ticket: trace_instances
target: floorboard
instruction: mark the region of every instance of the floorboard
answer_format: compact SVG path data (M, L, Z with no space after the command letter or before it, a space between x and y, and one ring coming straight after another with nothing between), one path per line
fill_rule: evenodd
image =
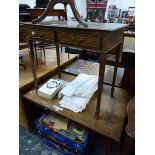
M47 48L46 53L46 57L45 62L43 58L43 53L41 51L37 51L38 60L37 69L36 67L37 73L37 77L40 78L46 75L46 74L53 73L51 72L57 69L57 65L56 56L55 48L48 50ZM33 82L33 78L32 73L30 60L29 56L28 49L25 49L20 51L20 56L23 56L23 62L25 63L26 67L25 71L22 66L19 69L19 88L21 89L25 87ZM61 65L65 65L64 66L68 64L76 59L77 59L77 55L73 54L70 54L70 58L68 60L68 54L67 54L63 52L59 55L61 55Z

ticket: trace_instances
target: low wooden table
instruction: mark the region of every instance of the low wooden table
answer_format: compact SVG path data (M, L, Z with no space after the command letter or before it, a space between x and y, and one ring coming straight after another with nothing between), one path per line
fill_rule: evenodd
M35 103L35 104L50 110L51 112L58 113L58 114L86 127L87 128L104 136L108 138L108 142L106 146L105 153L106 155L110 155L110 149L109 144L110 146L110 140L115 140L113 141L119 142L121 137L121 134L123 129L124 121L126 117L126 111L127 103L129 99L129 95L128 92L122 89L118 88L116 88L114 97L111 97L110 92L110 86L104 84L104 88L102 94L101 110L100 119L96 120L94 115L96 104L95 105L97 95L95 93L91 100L88 104L85 110L85 111L79 113L75 113L69 110L65 109L62 110L64 111L56 111L53 107L54 105L58 105L59 99L56 98L52 100L46 99L42 97L38 96L38 95L35 90L36 89L33 89L23 95L24 99L25 99L32 102L27 102L30 103ZM68 81L72 81L75 77L75 76L62 73L62 79ZM54 76L50 78L52 78L56 79L59 77L56 75ZM32 112L30 108L28 112L27 110L27 113L33 113L33 110ZM33 120L28 120L31 121Z

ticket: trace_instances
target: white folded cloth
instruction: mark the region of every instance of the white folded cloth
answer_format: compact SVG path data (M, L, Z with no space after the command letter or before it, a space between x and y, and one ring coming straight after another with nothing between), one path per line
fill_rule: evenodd
M96 90L97 88L98 77L96 76L92 78L91 78L78 88L74 93L75 96L84 97L90 97L92 92L94 93L94 86Z
M59 94L60 98L62 96L70 96L74 95L74 94L79 88L81 86L87 82L89 80L98 76L93 75L89 75L82 73L80 74L70 83L63 89L59 92Z
M82 112L86 107L86 106L90 99L93 95L96 90L97 90L98 86L98 77L94 75L92 75L82 74L84 73L80 74L68 85L59 92L59 96L63 97L61 101L59 103L61 107L69 109L75 112Z
M64 96L60 102L59 103L61 107L66 108L72 110L72 111L77 113L78 112L82 112L82 109L83 111L86 107L86 105L89 101L89 99L88 98L84 98L73 96L70 97Z

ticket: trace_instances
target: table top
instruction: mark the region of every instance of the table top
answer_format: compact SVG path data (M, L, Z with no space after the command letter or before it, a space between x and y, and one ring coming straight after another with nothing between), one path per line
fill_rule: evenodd
M32 22L26 22L22 24L26 25L37 26L43 27L41 26L46 27L54 27L58 28L75 29L91 30L102 31L113 31L121 29L126 27L127 26L126 24L114 23L102 23L92 22L88 22L88 27L84 27L80 25L79 24L78 22L74 21L62 21L48 20L44 20L36 24L32 24Z
M55 111L54 107L52 106L57 105L58 105L59 99L56 98L51 100L40 97L37 95L35 90L33 89L23 95L23 97L37 104L63 116L94 131L110 138L118 142L120 141L121 135L123 128L124 121L126 116L126 109L127 103L129 99L129 95L127 91L124 90L119 88L115 88L115 90L114 97L111 97L110 93L111 87L107 85L104 85L104 89L102 94L101 107L100 118L98 121L95 117L96 101L96 94L94 94L94 95L83 112L79 113L75 113L69 110L65 109L62 110L64 111ZM62 79L67 81L71 81L76 77L71 75L70 75L62 73ZM57 75L55 75L50 78L58 79Z

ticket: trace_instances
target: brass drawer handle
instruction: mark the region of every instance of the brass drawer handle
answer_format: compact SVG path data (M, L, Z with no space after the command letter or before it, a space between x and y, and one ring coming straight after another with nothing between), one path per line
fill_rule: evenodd
M32 34L33 37L40 38L44 38L44 34L42 33L38 33L40 32L33 31Z
M32 36L35 37L39 37L39 36L38 32L34 31L32 31Z
M32 31L32 36L36 35L36 32L34 31Z

